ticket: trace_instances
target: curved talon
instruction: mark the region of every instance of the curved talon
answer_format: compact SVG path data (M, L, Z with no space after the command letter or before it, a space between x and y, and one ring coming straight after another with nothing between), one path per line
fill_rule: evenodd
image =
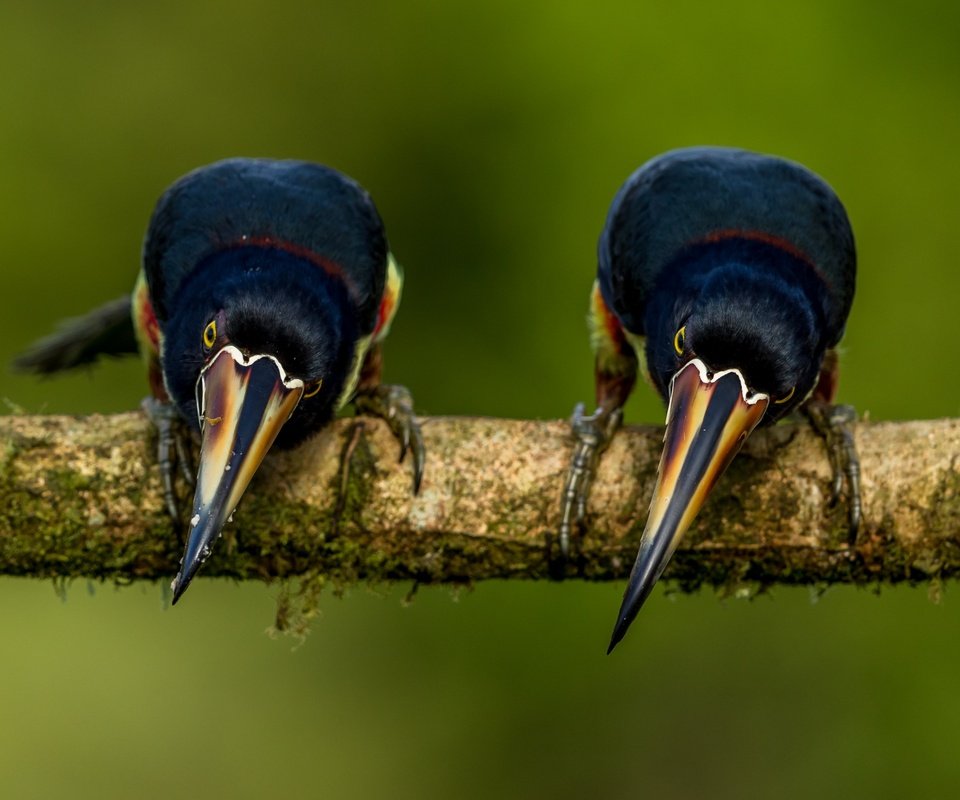
M196 474L194 468L193 461L188 441L183 426L176 423L172 426L176 457L180 468L181 475L186 482L188 486L193 487L196 483Z
M424 471L425 457L425 449L419 427L419 424L416 429L415 442L413 449L413 492L415 495L419 493Z
M855 543L862 519L862 503L860 487L860 466L854 438L849 426L857 420L855 409L848 405L829 406L811 402L805 409L808 418L816 431L825 441L833 475L831 505L836 505L843 496L844 483L846 483L848 508L848 542L852 547Z
M176 494L176 474L178 465L186 483L191 486L195 484L195 477L193 473L188 439L184 424L173 404L150 396L142 402L142 407L157 431L157 459L163 486L164 500L168 514L176 522L181 521Z
M584 415L584 403L579 403L575 406L570 422L576 441L561 499L561 518L558 535L561 558L566 559L569 555L571 536L574 527L582 529L586 513L587 502L599 457L606 448L622 420L622 409L609 411L599 408L591 415Z
M411 434L409 425L403 427L401 439L401 448L398 463L403 463L410 445Z
M835 482L835 493L838 499L843 482L841 475L846 479L848 491L848 503L849 535L848 540L851 545L855 543L862 516L862 503L860 491L860 466L853 435L847 426L856 421L856 414L852 406L834 406L828 419L833 429L835 438L832 446L836 455L837 463Z
M177 506L177 498L174 485L174 474L176 470L176 436L173 431L176 420L176 411L170 403L166 403L154 397L147 397L140 405L157 432L157 465L160 469L160 478L163 483L163 501L167 508L167 512L176 522L181 518Z
M175 452L174 445L175 438L172 433L171 427L168 423L158 428L158 463L163 483L165 501L168 513L175 521L179 519L178 509L176 501L174 476L175 472L174 457Z
M425 449L420 426L413 411L412 395L405 387L397 385L380 385L370 391L361 393L356 397L355 404L359 411L375 415L384 419L400 443L399 464L404 461L408 452L412 452L413 493L418 494L422 480L425 458Z

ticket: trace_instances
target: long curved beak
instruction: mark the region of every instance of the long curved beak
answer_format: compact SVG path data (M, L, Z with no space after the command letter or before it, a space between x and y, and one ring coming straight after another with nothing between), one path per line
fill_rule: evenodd
M770 402L768 395L750 392L741 373L734 369L710 374L702 361L694 358L676 373L671 382L664 446L659 467L659 474L636 562L631 573L608 650L608 654L623 637L672 556L684 532L688 529L715 483L739 450L744 440L760 421Z
M304 391L302 380L288 378L279 362L273 356L261 355L246 357L235 347L229 345L224 347L202 371L197 382L198 412L201 424L201 450L191 525L180 570L172 585L174 605L187 588L235 509L243 493L283 425L294 411Z

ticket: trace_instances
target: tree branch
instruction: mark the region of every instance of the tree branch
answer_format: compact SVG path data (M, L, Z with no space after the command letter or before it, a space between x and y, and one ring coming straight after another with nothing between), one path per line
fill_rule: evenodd
M425 582L459 582L493 578L542 578L554 575L544 539L557 525L559 497L572 444L567 423L461 418L426 418L422 421L428 456L421 494L411 497L409 466L396 464L398 446L383 423L371 418L342 419L296 452L272 454L247 494L202 574L264 579L319 573L343 583L364 579L412 579ZM855 549L845 546L846 507L829 507L830 472L822 441L805 426L783 425L754 434L721 481L666 572L684 588L711 584L913 581L950 576L960 571L960 420L922 422L859 424L855 432L861 460L864 523ZM150 426L140 413L113 416L0 418L0 573L50 577L83 576L119 580L172 577L181 554L180 534L165 515ZM619 433L602 460L591 498L588 534L564 574L594 580L623 579L632 566L655 478L663 429L630 427ZM182 505L188 513L189 490L184 486Z

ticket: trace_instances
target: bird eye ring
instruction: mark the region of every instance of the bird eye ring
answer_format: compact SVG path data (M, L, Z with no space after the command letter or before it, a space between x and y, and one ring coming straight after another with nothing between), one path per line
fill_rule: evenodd
M685 325L676 332L673 343L674 349L678 355L682 355L684 351L685 341L685 331L686 327Z
M783 404L787 402L794 396L796 387L794 385L789 391L786 395L779 399L774 400L774 404Z
M216 320L211 320L206 326L203 332L202 338L203 344L206 350L210 350L213 346L217 337L217 329Z
M319 391L322 385L322 379L306 384L304 392L303 398L309 398L315 396Z

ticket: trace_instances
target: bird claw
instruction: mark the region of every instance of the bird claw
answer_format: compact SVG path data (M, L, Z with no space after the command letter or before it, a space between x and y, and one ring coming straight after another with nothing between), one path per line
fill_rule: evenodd
M162 480L165 505L168 513L175 522L180 522L180 517L176 494L176 473L178 465L181 474L188 485L192 487L195 483L188 431L174 404L149 396L142 403L142 407L157 431L157 458Z
M400 444L399 464L404 461L409 451L412 455L413 493L418 494L421 485L425 460L425 449L421 429L413 410L412 396L408 388L398 385L382 385L358 394L354 402L358 411L378 416L385 420Z
M570 420L572 433L576 440L561 499L561 519L558 534L558 540L561 561L569 557L571 535L574 528L582 532L590 490L599 459L622 422L622 409L606 410L599 408L591 415L585 415L584 403L577 403Z
M860 486L860 464L853 433L849 427L857 421L856 410L851 406L810 402L804 408L806 415L815 430L825 441L833 475L830 506L836 506L842 497L845 483L848 502L848 542L851 546L855 544L862 518L862 504Z

